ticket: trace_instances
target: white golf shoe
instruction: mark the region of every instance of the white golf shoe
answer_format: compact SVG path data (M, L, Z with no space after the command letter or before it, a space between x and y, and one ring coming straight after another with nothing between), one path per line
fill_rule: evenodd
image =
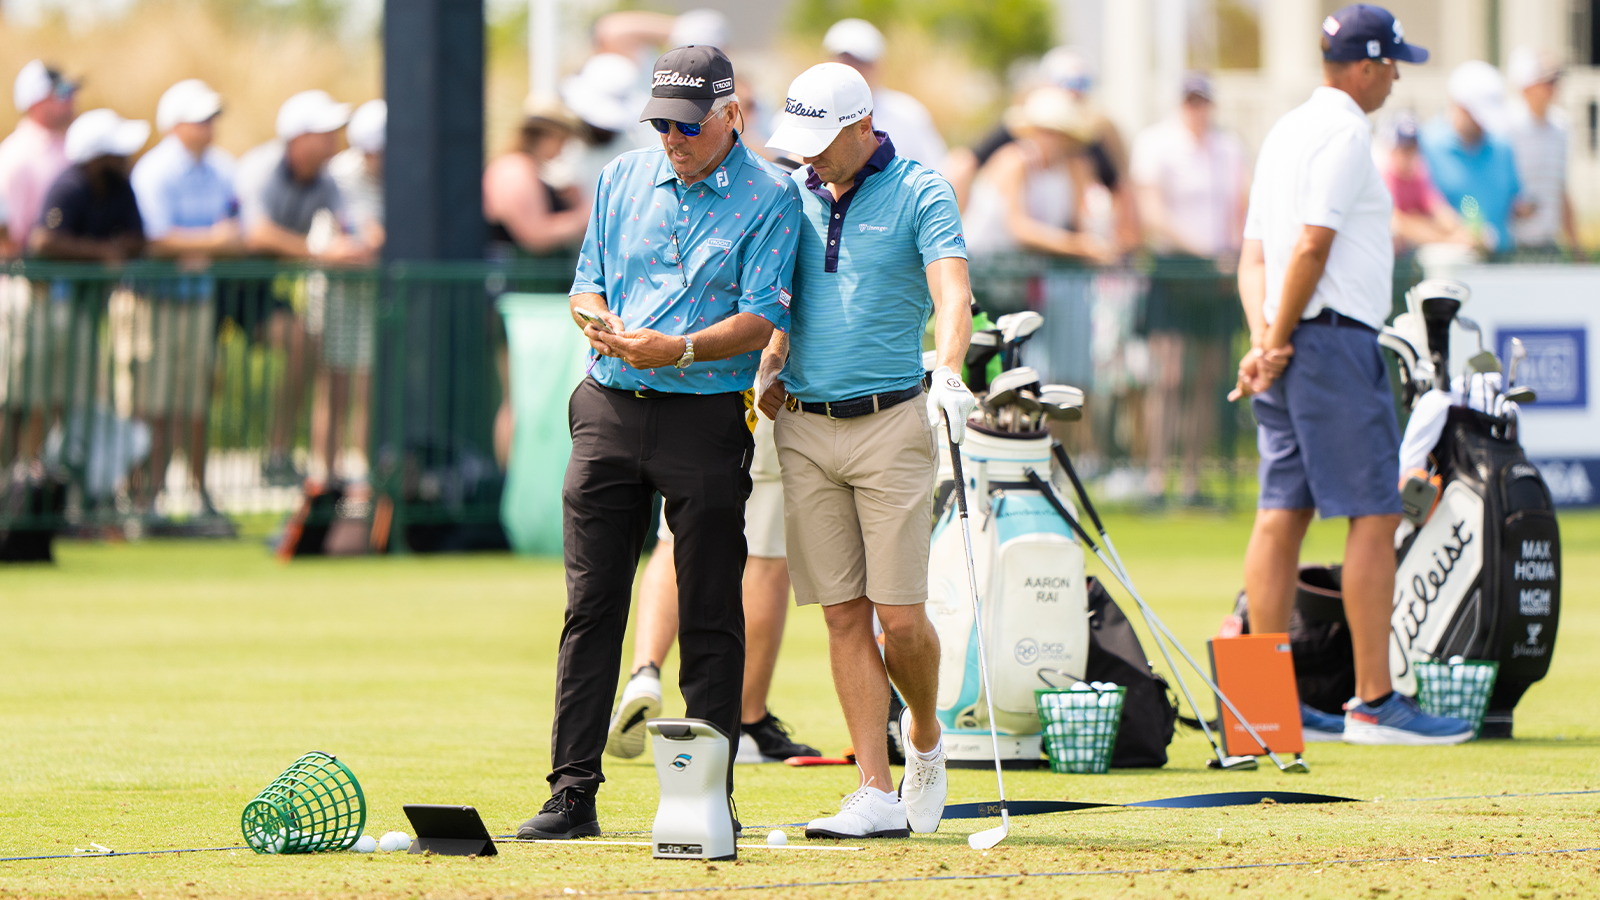
M834 816L812 820L805 829L805 838L857 839L864 838L901 838L909 836L905 806L897 795L868 786L862 786L842 800L840 813Z
M646 720L659 716L662 709L662 697L659 670L656 666L644 666L632 675L625 687L608 730L605 752L615 757L630 759L639 756L644 749L647 735L645 724Z
M932 760L923 759L921 755L909 741L910 727L910 709L902 710L899 725L906 749L906 764L899 790L909 829L917 833L932 833L938 830L947 798L946 759L941 737Z

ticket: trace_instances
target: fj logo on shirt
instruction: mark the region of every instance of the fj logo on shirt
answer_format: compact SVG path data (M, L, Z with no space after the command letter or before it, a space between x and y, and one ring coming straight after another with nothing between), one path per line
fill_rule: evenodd
M865 233L869 232L878 233L884 233L889 230L889 226L883 226L863 224L858 224L859 233Z
M822 119L827 117L824 110L807 106L797 99L790 97L786 99L784 111L788 114L802 117Z
M684 75L675 71L656 71L653 76L653 86L674 86L699 87L704 85L705 79L700 77Z
M716 177L716 185L720 188L724 188L728 186L729 182L729 178L725 169L718 169Z

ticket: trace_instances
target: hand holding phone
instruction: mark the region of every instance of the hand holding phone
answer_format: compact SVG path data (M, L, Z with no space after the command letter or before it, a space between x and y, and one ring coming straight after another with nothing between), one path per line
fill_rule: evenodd
M609 323L601 316L588 310L581 308L576 308L575 313L587 324L591 324L599 330L606 333L612 334L616 333Z

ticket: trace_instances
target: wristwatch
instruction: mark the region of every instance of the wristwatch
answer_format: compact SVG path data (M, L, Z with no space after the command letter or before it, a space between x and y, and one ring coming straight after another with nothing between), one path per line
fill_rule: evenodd
M675 364L675 368L682 369L686 368L693 363L695 358L694 343L692 337L686 334L682 336L685 342L685 349L683 355L679 358Z

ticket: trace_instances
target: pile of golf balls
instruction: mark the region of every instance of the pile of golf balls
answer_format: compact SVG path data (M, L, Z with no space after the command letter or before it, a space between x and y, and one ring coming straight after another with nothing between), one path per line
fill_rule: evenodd
M1059 770L1064 765L1069 772L1105 772L1111 743L1120 717L1122 694L1120 687L1112 683L1079 681L1073 684L1067 692L1044 693L1039 696L1045 737L1049 753Z

